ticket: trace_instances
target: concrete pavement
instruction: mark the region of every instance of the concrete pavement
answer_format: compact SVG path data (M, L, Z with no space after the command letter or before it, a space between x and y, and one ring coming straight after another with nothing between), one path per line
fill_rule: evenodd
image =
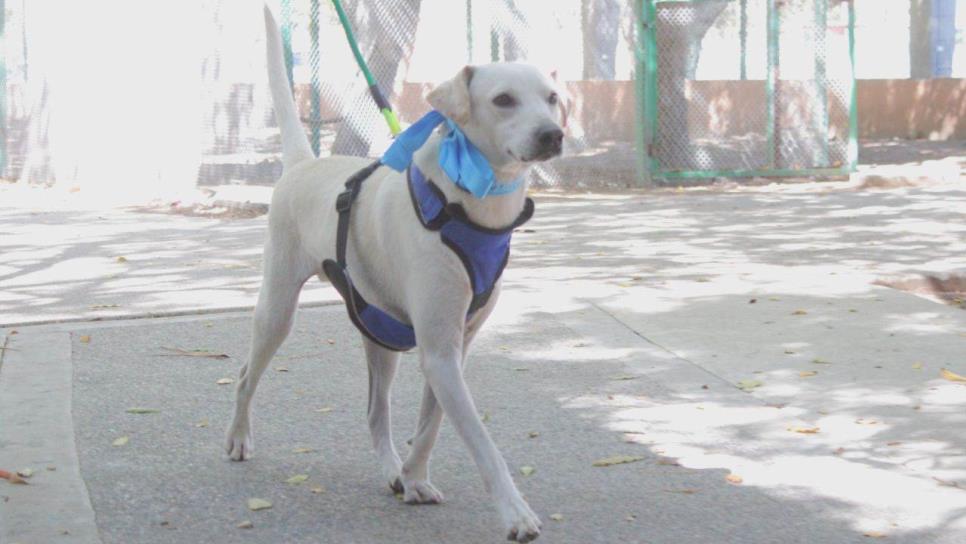
M517 235L502 302L481 337L468 376L473 393L511 467L533 466L534 474L515 478L544 521L546 542L730 543L886 541L949 544L966 541L966 385L940 378L940 368L966 375L966 313L961 309L876 285L876 280L966 272L966 191L959 185L863 192L824 184L750 190L538 197L538 216ZM448 499L439 508L400 505L382 485L365 427L365 372L359 343L339 306L303 308L296 329L269 372L256 400L256 458L245 464L227 463L218 448L229 415L231 386L215 383L234 376L247 345L248 313L223 312L152 319L90 322L107 310L126 317L157 313L186 313L249 304L256 288L263 219L221 220L107 211L97 217L41 211L37 226L20 210L3 209L3 229L15 246L3 269L5 341L0 380L0 406L25 406L35 398L63 406L64 395L44 395L24 381L39 372L53 383L72 382L72 418L59 418L73 429L74 440L58 440L42 411L0 411L0 467L38 469L29 487L0 486L0 542L45 542L95 526L101 542L498 542L501 538L471 461L448 425L434 456L433 479ZM394 395L397 443L402 447L413 426L421 381L412 356L406 356ZM54 491L81 516L75 527L55 515L37 524L36 499ZM94 253L89 274L76 278L58 262ZM204 349L230 358L171 357L166 348ZM592 461L615 455L642 456L637 463L595 468ZM253 495L273 501L273 509L250 513L244 502ZM63 240L53 252L35 248L35 234ZM318 305L332 299L328 286L317 284L309 298ZM69 365L56 347L70 341ZM284 483L295 474L309 475L305 484ZM30 326L9 324L65 320L79 321ZM158 409L157 413L129 414L131 407ZM84 517L85 499L97 515ZM69 470L73 451L80 471ZM95 308L102 299L118 307Z

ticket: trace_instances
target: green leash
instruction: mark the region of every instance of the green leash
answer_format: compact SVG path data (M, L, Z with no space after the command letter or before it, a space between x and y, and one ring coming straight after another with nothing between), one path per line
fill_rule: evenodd
M398 120L388 101L383 94L378 84L369 69L359 49L353 34L350 22L339 0L332 0L351 49L358 66L363 73L368 84L370 93L376 104L380 110L388 125L392 135L395 136L401 132L401 128Z

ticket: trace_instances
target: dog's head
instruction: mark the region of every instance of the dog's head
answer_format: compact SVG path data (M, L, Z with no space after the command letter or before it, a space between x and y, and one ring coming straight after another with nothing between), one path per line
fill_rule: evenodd
M547 160L561 154L566 111L559 91L554 81L530 65L515 63L496 63L480 66L466 66L453 78L434 88L426 97L430 105L458 124L469 139L487 158L495 171L511 172L523 168L529 163Z

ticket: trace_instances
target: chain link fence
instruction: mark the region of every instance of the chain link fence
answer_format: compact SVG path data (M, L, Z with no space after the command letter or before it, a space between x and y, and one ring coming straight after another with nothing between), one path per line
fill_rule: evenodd
M570 116L564 156L534 168L535 184L546 187L600 189L638 186L645 172L656 178L674 178L848 171L855 159L851 1L845 0L345 0L363 56L405 125L421 117L428 110L422 96L436 83L452 77L464 64L524 60L556 75L567 91ZM160 3L115 3L6 0L3 5L5 77L2 81L4 148L0 169L5 178L37 183L65 182L79 185L191 187L233 184L273 184L280 174L280 142L267 83L262 2L255 0L176 0ZM390 133L367 91L330 0L269 0L290 50L287 60L306 133L318 155L343 154L376 157L389 145Z
M646 146L649 172L656 178L677 179L727 176L731 177L847 174L855 165L857 149L854 93L855 85L852 57L854 15L849 0L717 0L683 1L645 0L644 27L647 60L656 70L647 72L645 95Z

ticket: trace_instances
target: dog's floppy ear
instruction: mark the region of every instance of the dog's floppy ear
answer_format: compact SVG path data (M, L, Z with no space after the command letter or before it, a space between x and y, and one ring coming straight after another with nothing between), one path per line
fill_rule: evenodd
M567 128L569 118L572 107L572 99L563 84L558 78L558 74L557 70L550 71L550 77L554 83L555 91L558 96L557 104L560 111L561 121L561 128Z
M473 66L465 66L455 77L440 84L430 91L426 97L429 104L444 115L459 124L464 124L469 121L471 114L471 103L469 87L474 71Z

